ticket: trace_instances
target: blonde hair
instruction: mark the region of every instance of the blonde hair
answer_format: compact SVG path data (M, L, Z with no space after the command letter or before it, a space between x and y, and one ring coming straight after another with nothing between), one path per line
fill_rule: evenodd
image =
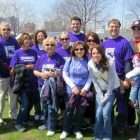
M54 37L50 37L48 36L47 38L43 40L43 45L45 46L46 43L51 43L55 45L56 45L56 41Z

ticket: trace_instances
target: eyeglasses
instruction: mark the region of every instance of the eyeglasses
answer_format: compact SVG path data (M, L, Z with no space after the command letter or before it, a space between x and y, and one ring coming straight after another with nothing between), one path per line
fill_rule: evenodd
M55 46L55 44L46 44L46 46Z
M83 51L85 49L83 48L78 48L80 49L76 49L73 51Z
M88 39L87 42L94 42L96 41L92 39Z
M70 39L68 38L61 38L62 41L66 40L66 41Z
M12 29L8 28L4 28L1 30L6 31L10 31Z
M134 26L133 31L140 31L140 27L135 27Z

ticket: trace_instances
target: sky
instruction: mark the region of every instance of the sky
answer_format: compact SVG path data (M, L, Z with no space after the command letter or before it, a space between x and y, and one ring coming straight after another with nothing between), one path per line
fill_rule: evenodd
M44 19L47 20L52 17L53 17L53 11L55 7L61 0L0 0L0 4L3 3L10 3L14 2L21 7L26 7L24 11L24 12L28 11L32 11L24 15L28 17L30 16L37 24L41 26L42 22ZM105 12L108 14L109 18L118 18L120 21L125 23L125 20L126 16L124 16L128 13L127 6L128 2L132 1L133 0L110 0L108 7ZM134 0L133 1L134 4ZM30 14L31 12L31 16Z

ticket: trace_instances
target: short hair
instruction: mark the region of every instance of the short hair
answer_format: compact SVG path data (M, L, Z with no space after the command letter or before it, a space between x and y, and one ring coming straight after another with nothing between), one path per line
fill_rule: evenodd
M100 44L100 39L97 33L93 32L88 32L86 35L86 42L88 40L88 36L89 38L90 36L94 38L94 42L97 44Z
M110 21L109 19L108 26L112 23L116 23L120 26L118 27L121 27L121 23L120 20L116 19L111 19Z
M75 49L78 45L82 45L85 51L84 57L87 57L88 47L86 43L82 41L76 41L73 45L71 49L71 55L74 56L75 56Z
M34 38L35 44L38 44L37 40L37 36L40 32L43 33L44 37L47 38L47 34L45 30L37 30L35 33Z
M80 24L82 23L81 18L77 16L73 16L72 18L71 16L71 21L76 20L77 20L81 23Z
M30 34L25 32L23 33L22 34L18 40L19 45L22 46L24 42L24 40L28 39L31 40L32 39L30 35L28 35Z

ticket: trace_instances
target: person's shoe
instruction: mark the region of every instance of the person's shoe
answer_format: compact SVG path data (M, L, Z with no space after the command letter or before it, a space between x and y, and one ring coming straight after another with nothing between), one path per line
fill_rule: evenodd
M83 136L81 132L76 132L75 135L77 140L82 140L83 138Z
M47 126L46 125L42 125L37 128L42 131L47 129Z
M45 118L42 114L42 116L40 116L40 120L43 121L45 120Z
M34 118L35 121L39 121L40 120L40 116L39 115L35 115Z
M4 122L2 118L0 118L0 124L2 124Z
M52 131L48 130L47 135L48 136L52 136L56 133L53 131Z
M23 132L27 129L21 125L15 125L15 128L18 130L16 131Z
M60 140L62 140L66 139L66 138L68 135L69 134L65 131L63 131L60 136Z

